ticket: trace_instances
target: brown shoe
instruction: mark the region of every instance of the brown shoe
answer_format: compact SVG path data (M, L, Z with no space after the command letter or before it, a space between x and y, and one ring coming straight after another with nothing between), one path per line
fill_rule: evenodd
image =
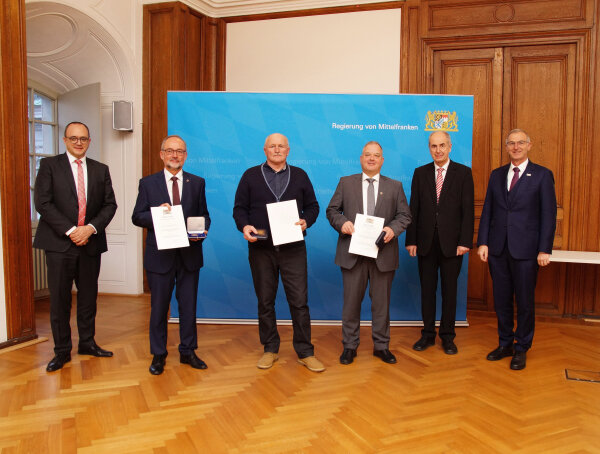
M268 369L272 367L274 362L278 360L278 356L276 353L270 352L265 352L262 357L258 360L257 367L260 369Z
M307 367L310 371L315 372L323 372L325 369L324 365L314 356L308 356L310 357L300 358L299 357L298 362L303 365Z

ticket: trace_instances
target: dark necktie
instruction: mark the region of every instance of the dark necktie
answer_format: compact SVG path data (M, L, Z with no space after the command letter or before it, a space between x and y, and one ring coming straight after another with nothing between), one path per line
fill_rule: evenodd
M511 191L516 184L519 178L519 173L520 169L518 167L514 167L513 170L514 170L514 174L510 184L509 191Z
M175 175L170 179L173 181L172 192L173 205L181 205L180 196L178 185L178 179Z

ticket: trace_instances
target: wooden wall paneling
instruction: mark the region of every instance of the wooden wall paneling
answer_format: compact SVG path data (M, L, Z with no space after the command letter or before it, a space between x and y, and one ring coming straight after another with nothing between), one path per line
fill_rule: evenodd
M501 114L503 57L502 48L486 48L482 49L448 50L433 51L433 93L474 95L474 115L472 165L475 187L475 224L474 243L477 236L479 221L485 197L488 177L492 169L498 165L502 150L498 139L501 133ZM469 258L468 304L470 309L492 310L491 283L487 264L481 262L474 249Z
M184 14L183 20L186 24L183 32L185 44L185 52L183 57L185 71L184 90L201 90L203 82L203 71L205 63L203 52L205 22L206 16L189 8Z
M224 20L207 17L203 18L203 44L202 48L203 52L202 60L204 64L204 69L202 73L202 80L201 89L207 91L218 91L225 90L225 55L226 51L225 44L225 36L226 26Z
M420 9L419 2L412 0L408 0L401 10L401 36L400 89L400 93L419 93L421 74L419 61L419 57L421 53L419 34Z
M429 37L440 36L461 36L467 34L488 35L501 33L540 32L547 31L550 27L554 30L569 30L592 26L594 22L594 4L596 0L529 0L497 1L481 0L477 1L469 0L431 0L423 2L428 6L425 17Z
M0 3L0 96L0 142L2 146L2 152L0 156L0 190L2 217L2 238L5 298L7 321L7 333L8 341L3 343L0 348L36 338L34 307L30 203L28 143L26 54L25 27L25 6L23 0L8 0Z
M576 54L576 43L536 46L510 47L505 49L504 109L503 122L504 136L510 130L516 127L526 129L532 138L533 146L529 156L531 160L551 169L554 173L558 208L558 219L554 247L559 248L567 244L571 195L572 156L579 151L573 149L575 119L575 103L577 96L575 80ZM564 268L560 266L543 267L539 272L536 293L536 307L539 314L556 315L563 315L565 307L564 288ZM509 163L509 158L506 153L503 158L503 163Z

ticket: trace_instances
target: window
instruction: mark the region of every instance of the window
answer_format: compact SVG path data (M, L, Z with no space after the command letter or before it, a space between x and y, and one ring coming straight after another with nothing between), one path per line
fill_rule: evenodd
M33 198L33 188L42 157L51 156L57 154L58 143L57 104L56 99L42 93L33 88L28 88L28 109L29 131L30 186L31 210L32 223L37 223L39 216L35 209Z

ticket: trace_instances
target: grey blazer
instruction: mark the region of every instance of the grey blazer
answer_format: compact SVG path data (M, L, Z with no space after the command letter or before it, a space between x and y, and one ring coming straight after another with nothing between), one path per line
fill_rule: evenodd
M396 270L399 265L399 250L397 237L404 231L411 221L411 214L401 182L381 175L380 179L374 216L385 218L384 226L391 227L396 237L383 247L379 252L376 260L377 268L383 272ZM348 252L351 236L341 233L342 225L349 220L354 223L357 212L363 214L362 173L341 178L326 211L327 218L334 229L339 232L335 260L336 265L349 270L356 264L358 256Z

